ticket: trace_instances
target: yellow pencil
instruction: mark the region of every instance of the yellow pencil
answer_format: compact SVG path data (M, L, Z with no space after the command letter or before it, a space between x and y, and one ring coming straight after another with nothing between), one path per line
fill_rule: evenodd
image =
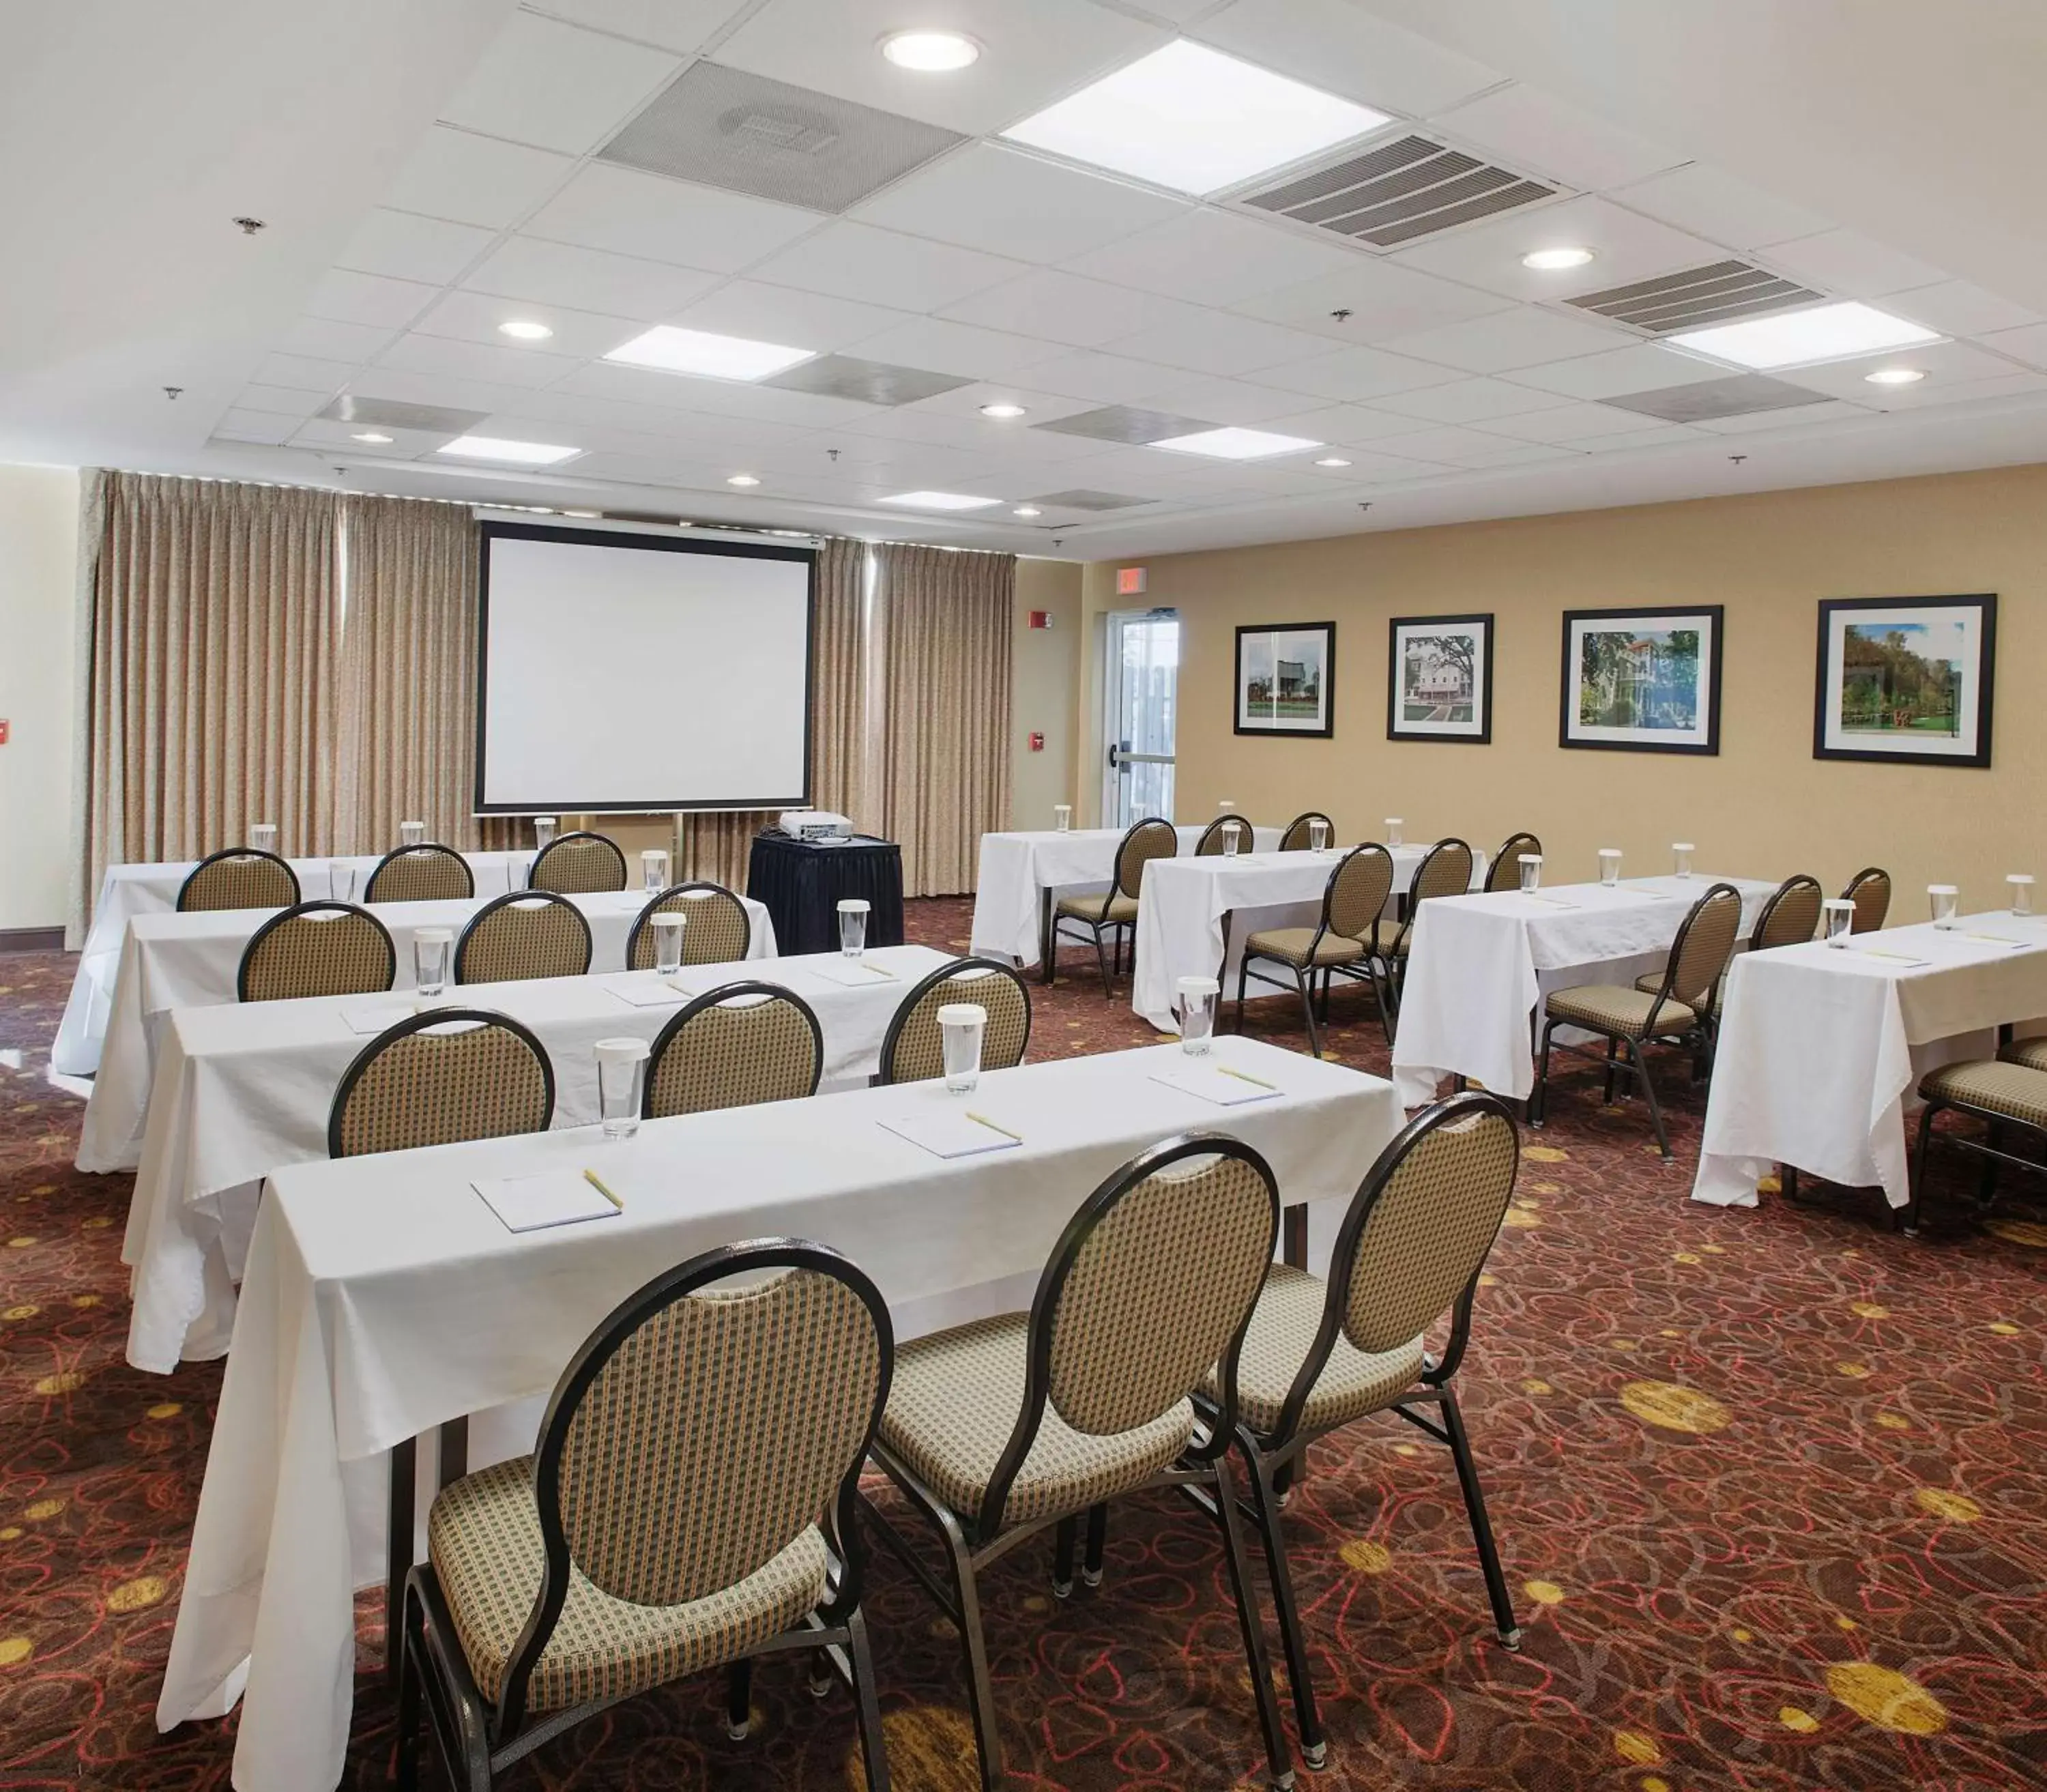
M1023 1140L1022 1135L1001 1125L979 1113L968 1111L966 1117L985 1127L995 1131L1020 1144Z
M1269 1090L1278 1092L1279 1086L1225 1065L1218 1064L1213 1067L1221 1073Z
M586 1168L582 1171L583 1177L617 1209L622 1213L624 1204L622 1198L609 1187L592 1170Z

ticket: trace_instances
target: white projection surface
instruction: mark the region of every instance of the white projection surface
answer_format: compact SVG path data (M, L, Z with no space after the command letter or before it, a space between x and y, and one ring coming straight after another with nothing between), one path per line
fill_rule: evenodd
M807 548L673 542L670 538L486 523L482 532L478 813L795 807L807 803L811 554Z

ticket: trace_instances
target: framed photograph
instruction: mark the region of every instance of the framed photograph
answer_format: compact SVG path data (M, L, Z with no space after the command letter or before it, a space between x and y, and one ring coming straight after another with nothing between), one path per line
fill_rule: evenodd
M1819 606L1814 747L1815 757L1986 767L1991 765L1996 597L1982 594L1939 598L1823 600Z
M1492 644L1494 616L1489 613L1391 619L1387 733L1388 738L1490 742L1492 700Z
M1295 735L1328 737L1333 734L1333 698L1335 623L1239 626L1236 632L1235 731L1237 734Z
M1560 744L1566 748L1717 754L1724 629L1722 606L1566 611L1563 617L1563 663Z

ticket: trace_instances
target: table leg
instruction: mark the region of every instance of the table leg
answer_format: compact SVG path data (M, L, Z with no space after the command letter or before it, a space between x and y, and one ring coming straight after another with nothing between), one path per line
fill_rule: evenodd
M1233 911L1225 909L1221 918L1222 951L1216 974L1218 987L1217 999L1217 1029L1220 1031L1221 1017L1227 1003L1227 985L1226 970L1229 958Z
M1054 931L1053 888L1048 885L1041 889L1039 935L1040 946L1041 981L1048 986L1054 981L1055 972L1056 936Z
M1308 1222L1306 1204L1296 1204L1284 1207L1283 1214L1282 1260L1290 1267L1305 1270L1307 1266Z

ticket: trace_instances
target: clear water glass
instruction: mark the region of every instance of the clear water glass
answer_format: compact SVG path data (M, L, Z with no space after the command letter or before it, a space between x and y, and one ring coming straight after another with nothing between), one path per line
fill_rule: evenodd
M2010 910L2014 916L2030 918L2033 913L2033 895L2034 877L2029 874L2013 874L2007 876L2006 881L2010 895Z
M643 851L640 855L644 888L649 894L657 893L668 887L669 855L665 850L653 849Z
M1540 888L1543 860L1540 855L1524 855L1519 860L1520 889L1525 892L1534 892Z
M424 843L427 837L426 822L421 820L403 820L400 824L400 845L404 848L415 847Z
M947 1004L940 1007L938 1016L941 1030L944 1080L948 1093L958 1095L970 1093L977 1087L987 1010L976 1004Z
M1243 841L1243 829L1232 820L1225 826L1221 835L1222 855L1225 857L1238 856Z
M439 927L417 929L413 935L416 983L419 995L430 1000L439 997L446 989L453 938L452 930Z
M1695 849L1692 843L1673 843L1671 846L1674 877L1680 880L1688 880L1692 877L1693 857Z
M1956 926L1959 905L1959 888L1951 884L1931 884L1927 889L1933 923L1937 929L1952 929Z
M558 818L553 815L535 815L532 819L536 850L544 850L554 841L558 830Z
M679 912L661 912L652 917L654 946L655 969L662 977L674 977L682 967L686 916Z
M355 868L347 861L337 859L329 861L330 900L346 903L354 900L356 873Z
M1602 885L1610 888L1617 887L1622 854L1619 850L1602 849L1598 850L1599 881Z
M647 1040L637 1038L615 1038L596 1041L592 1048L596 1063L602 1135L608 1140L627 1140L637 1132L640 1120L645 1067L650 1051Z
M870 904L865 899L842 899L837 904L842 955L849 958L857 960L863 956Z
M1823 902L1824 938L1828 946L1845 949L1852 931L1854 916L1854 905L1852 900L1840 898L1828 898Z
M1384 844L1390 847L1397 847L1403 844L1403 831L1404 822L1403 818L1386 818L1383 822Z
M1224 799L1218 801L1217 807L1218 815L1227 815L1235 811L1236 806L1232 799Z
M1074 807L1070 804L1061 803L1054 806L1054 830L1060 833L1070 831Z
M248 831L250 846L254 850L268 853L275 853L277 846L278 829L274 823L257 822L250 824Z
M1326 851L1329 842L1329 825L1325 821L1318 819L1310 821L1309 826L1310 850L1313 853L1320 854Z
M1221 985L1215 978L1190 976L1177 979L1178 999L1174 1009L1180 1024L1182 1051L1190 1055L1205 1055L1211 1051Z

